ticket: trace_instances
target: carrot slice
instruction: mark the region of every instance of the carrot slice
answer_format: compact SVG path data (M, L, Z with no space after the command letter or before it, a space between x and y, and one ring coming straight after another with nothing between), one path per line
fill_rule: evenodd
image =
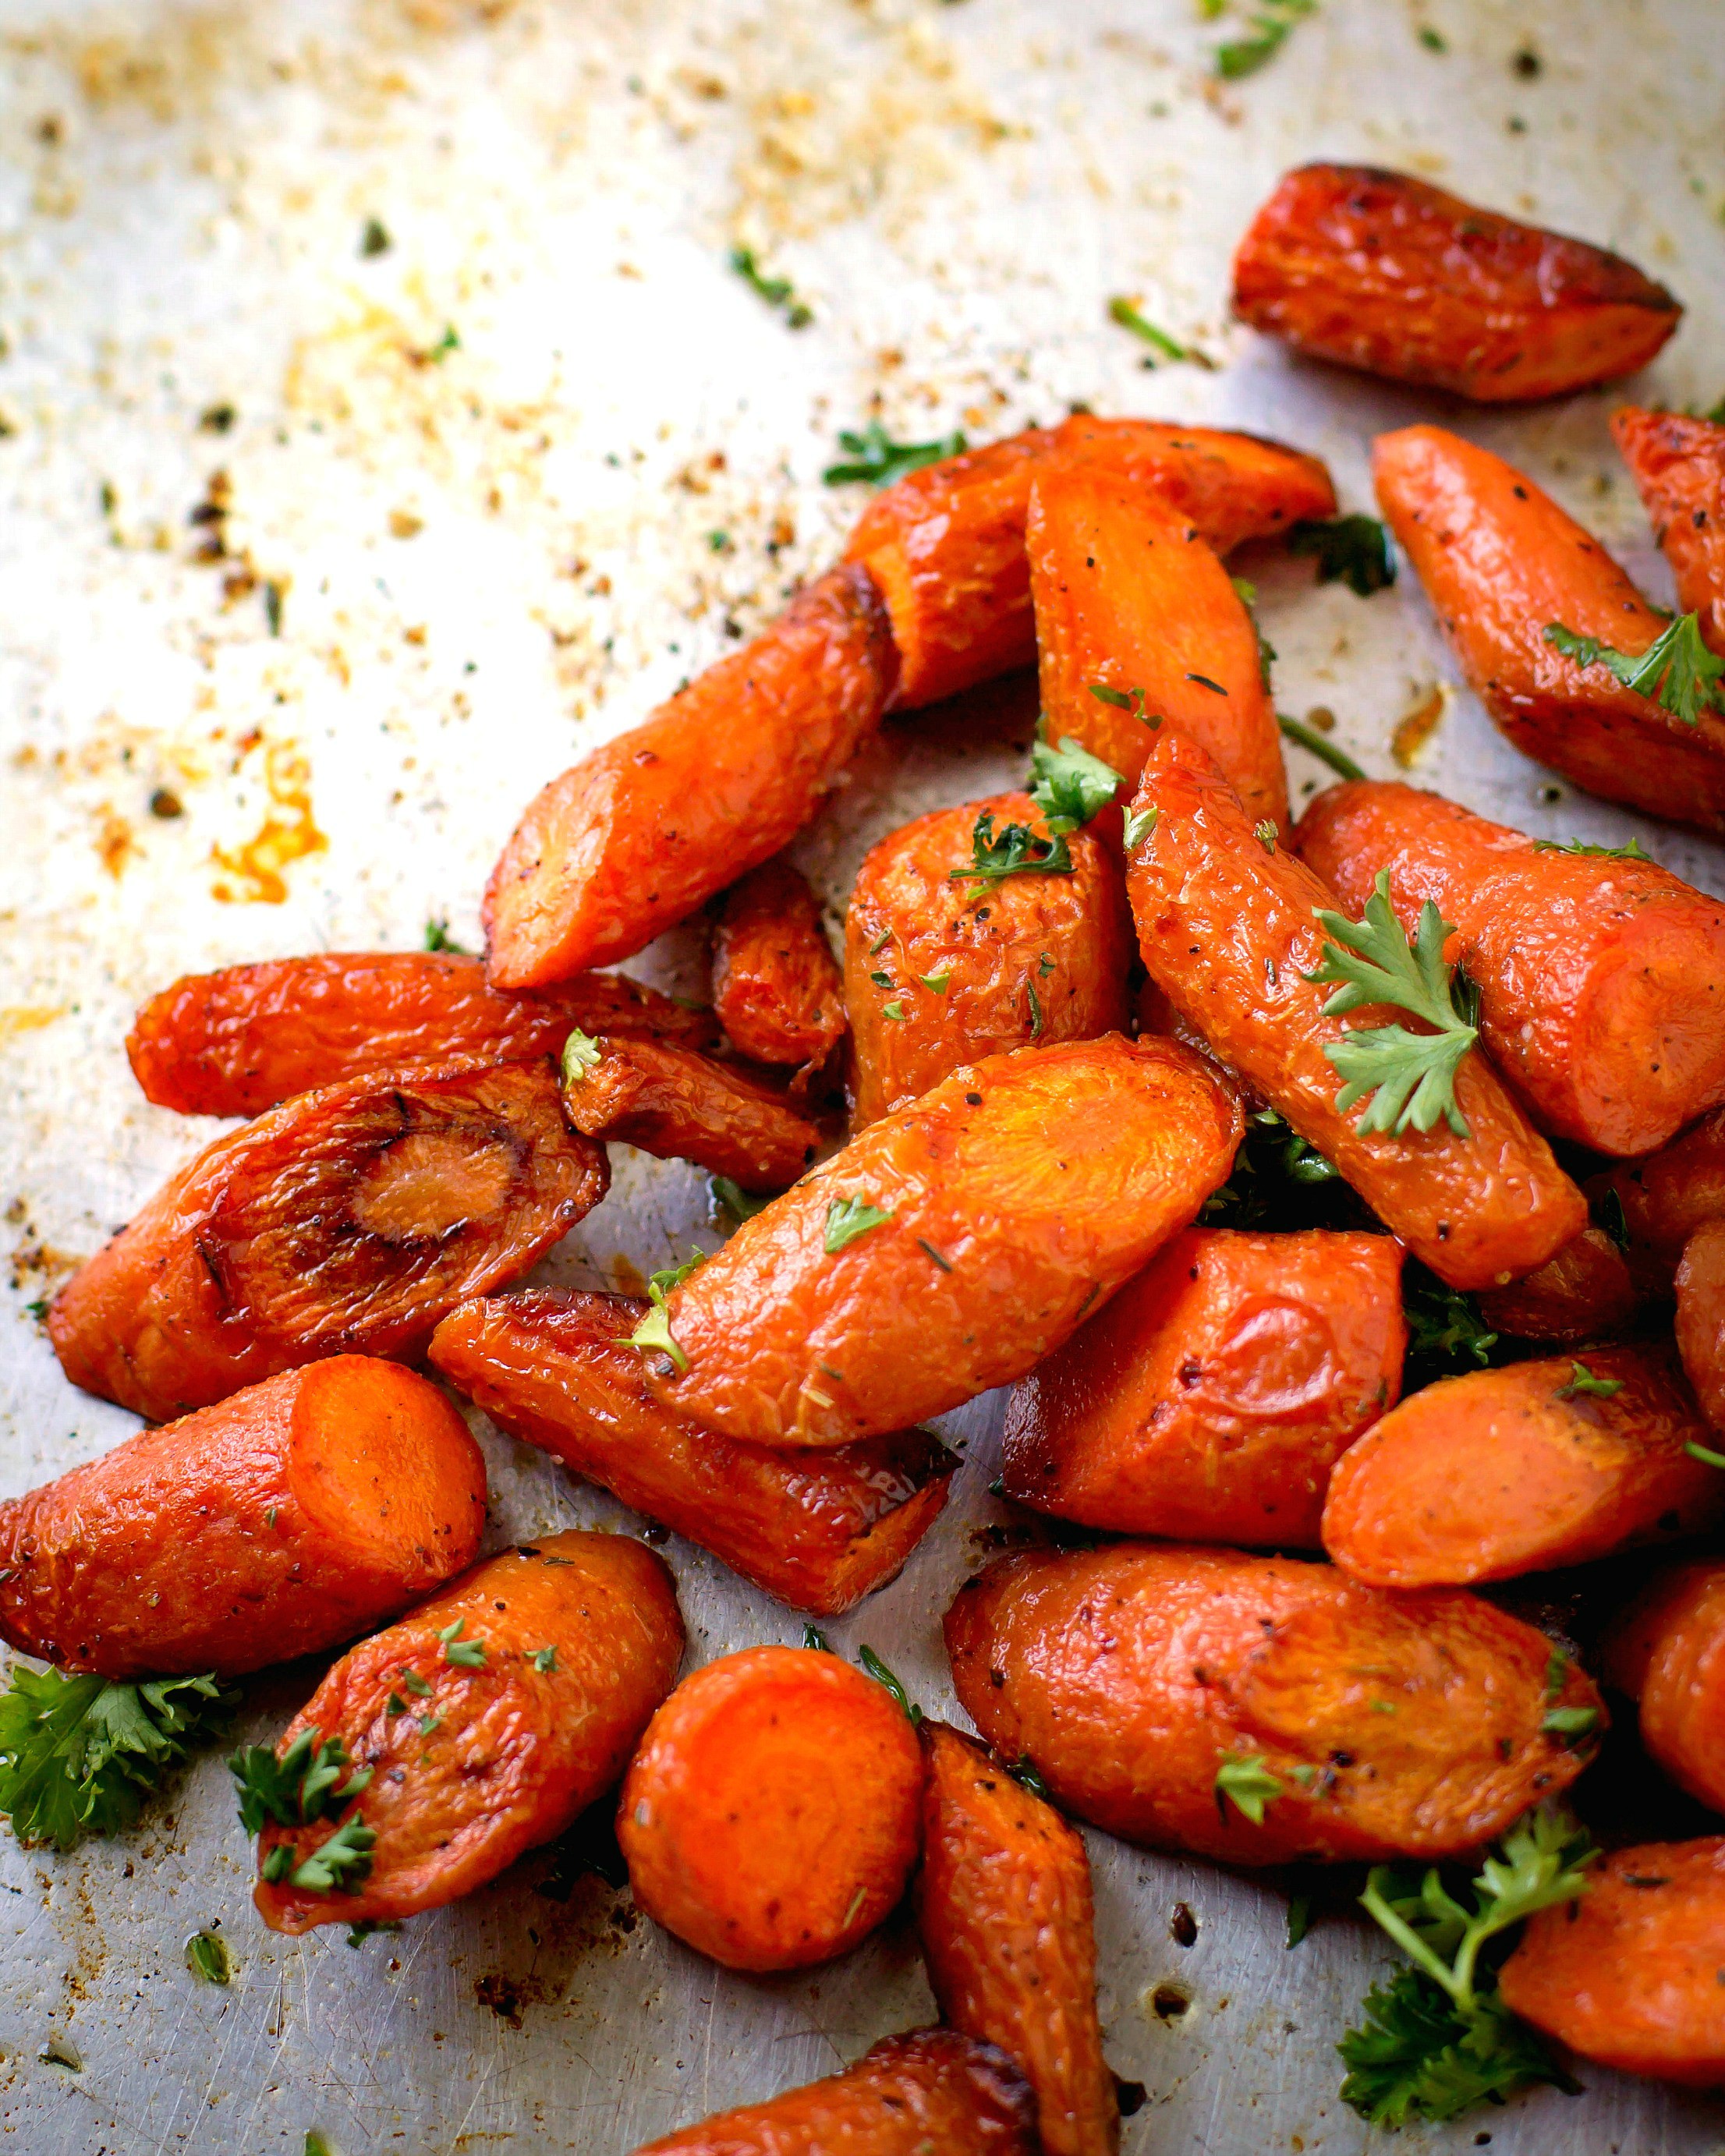
M434 1386L393 1363L341 1355L271 1378L162 1429L145 1431L0 1509L0 1636L18 1651L117 1680L206 1671L228 1677L334 1645L393 1615L471 1562L485 1522L485 1477L481 1454L459 1416Z
M943 1507L957 1460L927 1433L910 1430L812 1455L747 1445L701 1429L657 1402L647 1389L640 1351L629 1341L649 1306L624 1297L536 1291L465 1303L442 1322L428 1350L433 1365L513 1436L541 1447L633 1507L714 1553L741 1575L792 1606L822 1614L838 1614L894 1577Z
M1632 1276L1643 1293L1671 1294L1676 1270L1692 1235L1707 1222L1725 1217L1725 1111L1716 1111L1695 1123L1668 1145L1641 1158L1624 1163L1590 1179L1586 1188L1595 1206L1615 1213Z
M1114 1531L1247 1545L1317 1548L1325 1491L1334 1461L1398 1397L1407 1336L1399 1291L1403 1251L1389 1236L1348 1233L1258 1234L1193 1228L1174 1239L1111 1302L1018 1385L1007 1407L1003 1478L1006 1495L1050 1513Z
M609 1178L603 1152L565 1127L550 1068L514 1065L497 1070L380 1073L298 1097L208 1147L73 1277L51 1305L48 1330L67 1376L75 1383L159 1420L210 1404L267 1376L325 1357L356 1352L411 1359L454 1303L522 1274L603 1196Z
M1315 162L1288 172L1257 214L1235 256L1233 307L1238 318L1312 355L1391 379L1436 386L1484 403L1523 401L1564 394L1632 372L1647 363L1676 329L1683 311L1671 293L1621 257L1581 240L1515 222L1399 172Z
M687 1677L655 1716L624 1779L617 1828L636 1904L688 1944L726 1967L759 1971L806 1967L847 1952L880 1922L901 1897L918 1850L922 1761L909 1720L885 1687L827 1651L766 1645L726 1656Z
M1486 1582L1589 1561L1637 1544L1690 1534L1725 1516L1725 1476L1685 1452L1708 1431L1666 1356L1629 1345L1590 1350L1583 1363L1564 1356L1445 1379L1409 1396L1345 1454L1332 1475L1323 1518L1323 1544L1332 1559L1355 1577L1378 1586L1404 1588Z
M590 1137L624 1142L660 1158L687 1158L752 1191L782 1190L804 1172L823 1141L819 1127L797 1110L783 1095L741 1071L678 1045L624 1035L596 1038L563 1065L562 1103L571 1125Z
M1714 1810L1725 1810L1725 1564L1714 1558L1663 1568L1615 1620L1604 1643L1604 1673L1609 1682L1637 1702L1642 1745L1655 1761L1683 1789Z
M1713 650L1725 655L1725 424L1669 412L1645 410L1630 405L1613 413L1612 434L1635 481L1659 542L1673 570L1679 609L1697 613L1702 638Z
M821 1064L845 1034L846 1023L839 973L821 925L819 908L807 882L788 861L778 857L749 873L727 893L715 936L713 958L714 1007L727 1036L742 1054L763 1064L807 1065Z
M487 1560L449 1585L401 1622L361 1643L336 1664L277 1743L279 1758L307 1730L372 1770L357 1799L307 1826L266 1824L259 1837L255 1906L271 1930L299 1934L321 1925L396 1920L447 1904L494 1879L526 1851L555 1837L615 1781L643 1727L674 1681L685 1639L670 1572L655 1553L624 1536L569 1531ZM292 1875L355 1819L374 1835L369 1872L353 1892L316 1892Z
M1676 1275L1676 1337L1685 1371L1707 1416L1716 1430L1725 1431L1725 1219L1707 1222L1690 1238Z
M1591 1226L1561 1249L1547 1264L1507 1287L1481 1291L1478 1299L1481 1315L1490 1329L1522 1339L1574 1343L1599 1340L1624 1331L1632 1323L1644 1301L1623 1253L1605 1231Z

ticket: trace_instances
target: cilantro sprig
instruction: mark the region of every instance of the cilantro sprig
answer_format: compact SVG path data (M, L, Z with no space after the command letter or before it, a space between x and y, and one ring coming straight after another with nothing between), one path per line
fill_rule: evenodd
M1318 583L1343 580L1358 596L1368 597L1394 584L1397 572L1385 526L1377 519L1356 513L1329 520L1300 520L1291 528L1288 542L1290 552L1315 558Z
M1123 775L1084 748L1074 737L1062 736L1056 748L1039 739L1032 747L1029 794L1042 814L1045 828L1051 836L1063 836L1084 826L1111 802L1123 782Z
M827 467L822 474L824 483L829 486L860 482L880 490L910 473L964 453L968 444L962 430L923 443L896 443L890 438L877 417L860 431L840 430L838 442L846 458Z
M949 871L948 880L988 883L1019 873L1073 874L1073 862L1063 833L1040 839L1029 825L1009 821L996 835L993 811L984 810L979 814L973 828L973 860L968 865Z
M653 1306L629 1337L630 1343L645 1350L657 1350L668 1354L680 1375L689 1368L688 1359L670 1333L665 1304L668 1295L703 1265L710 1254L696 1250L685 1263L656 1270L648 1281L648 1296Z
M1701 635L1697 613L1677 616L1644 653L1629 654L1595 638L1584 636L1556 622L1544 625L1543 639L1584 670L1601 664L1625 687L1653 699L1686 725L1697 726L1705 711L1725 711L1725 661L1707 649Z

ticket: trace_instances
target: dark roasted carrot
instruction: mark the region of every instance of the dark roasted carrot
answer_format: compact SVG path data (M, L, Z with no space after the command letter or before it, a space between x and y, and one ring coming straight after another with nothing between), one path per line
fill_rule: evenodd
M1035 2096L1043 2156L1111 2156L1119 2145L1119 2109L1114 2080L1104 2061L1096 2005L1094 1912L1089 1863L1081 1839L1051 1806L1015 1780L983 1748L946 1725L925 1722L920 1729L928 1769L922 1801L923 1859L916 1888L917 1920L931 1982L944 2020L966 2035L994 2044L1023 2071Z
M768 1065L820 1065L844 1036L846 1023L839 973L822 927L819 906L804 878L786 860L777 857L749 873L726 894L713 943L714 1008L730 1040L742 1055Z
M441 952L316 953L184 977L142 1005L126 1043L134 1075L151 1102L186 1113L249 1116L301 1093L373 1071L420 1062L515 1062L559 1054L571 1029L672 1040L696 1049L716 1045L712 1013L690 1009L619 974L582 974L544 993L502 994L488 986L480 959Z
M1606 1231L1590 1226L1535 1271L1506 1287L1480 1291L1478 1299L1481 1315L1490 1329L1519 1338L1554 1342L1596 1342L1622 1332L1633 1322L1644 1301L1623 1253Z
M1725 1476L1689 1456L1685 1446L1705 1438L1707 1428L1666 1355L1641 1347L1591 1348L1582 1363L1567 1355L1447 1378L1412 1394L1355 1445L1334 1469L1323 1518L1324 1548L1351 1575L1377 1586L1402 1588L1481 1583L1596 1559L1630 1546L1691 1534L1725 1516Z
M1482 402L1522 401L1560 395L1625 375L1646 364L1675 331L1683 311L1671 294L1623 258L1581 240L1517 223L1399 172L1317 162L1289 172L1257 214L1235 256L1233 306L1240 319L1312 355L1394 380L1436 386Z
M1158 723L1170 722L1201 745L1219 766L1255 823L1268 820L1285 834L1289 808L1280 738L1250 614L1221 563L1189 516L1102 468L1055 465L1033 485L1027 529L1044 724L1050 740L1069 735L1132 781L1141 771ZM1127 701L1126 709L1094 694L1097 687Z
M1676 1275L1676 1337L1686 1375L1707 1418L1716 1430L1725 1431L1725 1219L1715 1219L1697 1229L1686 1244Z
M1697 613L1702 638L1714 651L1725 654L1725 423L1630 406L1613 413L1612 433L1639 490L1659 543L1673 568L1679 609Z
M1715 1111L1679 1135L1671 1143L1640 1159L1625 1161L1590 1179L1586 1188L1595 1206L1612 1214L1626 1241L1625 1255L1633 1277L1643 1291L1669 1295L1684 1248L1698 1227L1725 1216L1725 1111Z
M604 1194L608 1176L603 1152L564 1125L552 1069L546 1065L375 1074L298 1097L208 1147L73 1277L51 1305L48 1329L64 1371L74 1383L159 1420L210 1404L277 1372L336 1353L415 1357L454 1303L519 1276Z
M1140 419L1102 419L1080 414L1051 429L1034 429L909 475L881 493L858 521L846 557L865 566L886 599L901 666L896 703L909 709L934 701L1035 659L1035 639L1024 539L1031 483L1052 461L1083 462L1113 472L1189 517L1218 552L1287 530L1296 521L1332 515L1336 501L1327 474L1317 459L1254 436Z
M564 1110L572 1127L592 1138L622 1141L660 1158L687 1158L755 1192L783 1189L803 1173L822 1143L821 1130L781 1092L741 1070L675 1045L623 1035L592 1038L572 1036L562 1062Z
M1704 1558L1661 1568L1615 1620L1604 1642L1603 1675L1638 1704L1641 1741L1646 1751L1680 1786L1714 1810L1725 1810L1725 1562Z
M1614 1851L1590 1876L1589 1888L1579 1900L1537 1913L1500 1973L1500 1993L1510 2010L1587 2059L1629 2072L1702 2087L1725 2087L1725 2017L1721 2016L1719 1969L1725 1965L1725 1836L1645 1845Z
M1455 1098L1471 1136L1461 1137L1441 1118L1430 1132L1360 1133L1356 1113L1337 1111L1340 1081L1323 1050L1352 1027L1368 1027L1403 1014L1361 1009L1345 1020L1322 1014L1333 989L1305 977L1321 967L1325 939L1316 913L1336 907L1335 895L1301 862L1261 843L1235 797L1203 751L1164 728L1145 767L1133 813L1158 812L1129 857L1127 886L1145 965L1172 1004L1354 1187L1389 1227L1440 1278L1463 1289L1502 1284L1537 1269L1588 1224L1584 1201L1481 1054L1470 1050L1456 1072Z
M853 1125L858 1128L917 1097L963 1063L1019 1045L1088 1039L1126 1028L1132 940L1119 849L1117 814L1067 836L1070 874L1026 873L965 881L962 872L973 865L978 818L990 816L995 839L1014 823L1045 839L1045 825L1029 796L1015 793L925 814L885 837L860 867L846 915L845 993L854 1039Z
M857 2064L833 2076L787 2092L765 2102L732 2110L642 2146L634 2156L1036 2156L1035 2107L1029 2091L1005 2057L993 2047L939 2027L882 2039Z
M615 1781L641 1731L674 1681L685 1639L670 1573L654 1552L624 1536L569 1531L481 1563L398 1624L357 1645L331 1670L276 1747L280 1757L304 1731L340 1743L371 1775L355 1801L308 1826L266 1825L259 1838L256 1906L272 1930L299 1933L321 1924L398 1920L449 1902L492 1880L525 1851L555 1837ZM316 1892L294 1874L354 1818L374 1835L368 1873L349 1892Z
M1328 1475L1337 1456L1399 1397L1406 1335L1399 1287L1403 1250L1389 1236L1342 1233L1255 1234L1192 1227L1176 1238L1101 1311L1019 1383L1007 1408L1003 1476L1007 1496L1048 1512L1117 1532L1236 1544L1316 1548Z
M922 1761L910 1721L885 1687L829 1651L766 1645L726 1656L687 1677L655 1714L629 1768L619 1800L618 1834L636 1904L691 1946L727 1967L761 1972L808 1966L844 1953L875 1928L901 1898L918 1850Z
M1725 830L1725 715L1704 710L1692 726L1596 665L1583 669L1544 638L1552 624L1634 655L1646 652L1667 626L1597 542L1525 476L1491 453L1435 426L1415 426L1377 437L1373 463L1378 502L1419 576L1466 675L1502 732L1523 752L1599 796L1708 830Z
M434 1386L390 1363L343 1355L269 1379L166 1427L147 1431L0 1508L0 1635L18 1651L118 1680L212 1671L224 1678L334 1645L394 1615L472 1561L485 1519L484 1460L461 1418Z
M838 1614L893 1577L942 1509L957 1461L928 1434L911 1430L812 1455L739 1443L699 1427L658 1403L647 1389L641 1353L628 1339L649 1306L625 1297L536 1291L464 1303L441 1323L428 1351L433 1365L512 1435L541 1447L639 1512L709 1549L749 1581L795 1607L822 1614Z
M1000 1758L1028 1760L1061 1807L1127 1840L1247 1863L1457 1856L1502 1833L1533 1802L1560 1793L1582 1769L1590 1740L1544 1727L1554 1706L1604 1717L1597 1691L1572 1662L1548 1686L1553 1654L1545 1635L1474 1596L1454 1590L1396 1596L1360 1585L1329 1567L1226 1550L1123 1543L1083 1552L1031 1551L996 1561L963 1587L946 1616L946 1638L959 1701Z
M1227 1176L1241 1128L1239 1106L1193 1055L1165 1041L1103 1039L1017 1051L962 1067L916 1101L880 1120L746 1224L665 1301L675 1353L648 1358L655 1393L705 1424L758 1443L832 1445L907 1426L1023 1374L1144 1263Z

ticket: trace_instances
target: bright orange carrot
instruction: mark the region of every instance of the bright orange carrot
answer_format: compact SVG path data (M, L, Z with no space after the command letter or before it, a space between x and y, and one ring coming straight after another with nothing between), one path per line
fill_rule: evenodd
M775 858L749 873L727 893L719 920L712 954L715 1011L739 1053L768 1065L819 1065L843 1037L846 1024L839 973L821 925L819 908L804 878L783 858Z
M878 721L896 675L886 613L866 572L846 565L808 585L761 637L708 669L637 728L599 748L548 785L530 806L495 868L485 897L490 979L500 988L538 988L630 954L781 849L814 816L845 765Z
M922 1760L910 1722L887 1690L830 1652L766 1645L726 1656L687 1677L655 1716L629 1767L619 1803L618 1835L637 1905L686 1943L726 1967L757 1971L807 1967L847 1951L875 1927L900 1899L918 1851Z
M1480 1313L1489 1328L1517 1338L1555 1342L1598 1341L1623 1332L1634 1320L1644 1301L1623 1253L1605 1231L1591 1225L1558 1251L1547 1264L1507 1286L1479 1291Z
M1625 1254L1633 1278L1644 1292L1670 1295L1676 1270L1692 1235L1707 1222L1725 1217L1725 1111L1714 1111L1678 1136L1671 1143L1638 1160L1626 1161L1589 1180L1586 1188L1595 1206L1610 1210L1626 1242Z
M1686 1244L1676 1275L1676 1337L1686 1375L1713 1429L1725 1432L1725 1219L1715 1219L1697 1229Z
M590 1137L624 1142L660 1158L685 1158L755 1192L783 1189L803 1172L822 1142L822 1132L781 1092L741 1070L675 1045L623 1035L593 1038L572 1034L562 1059L564 1111L572 1126Z
M1698 613L1702 637L1714 651L1725 655L1725 424L1670 412L1645 410L1631 406L1618 409L1611 421L1613 434L1635 480L1658 540L1674 572L1679 609Z
M629 1339L650 1306L631 1298L538 1290L464 1303L441 1322L428 1351L433 1365L512 1435L548 1450L578 1474L715 1553L747 1579L794 1607L822 1614L838 1614L894 1577L943 1507L957 1460L927 1433L911 1430L811 1455L747 1445L702 1429L658 1403L647 1389L641 1353Z
M1651 1757L1682 1788L1712 1810L1725 1811L1725 1564L1713 1558L1662 1568L1615 1620L1605 1640L1603 1672L1609 1681L1638 1703L1641 1742Z

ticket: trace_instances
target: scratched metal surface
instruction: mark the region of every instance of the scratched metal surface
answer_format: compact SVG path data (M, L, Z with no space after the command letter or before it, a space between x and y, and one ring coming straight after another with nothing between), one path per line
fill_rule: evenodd
M1080 401L1278 432L1329 457L1348 506L1367 507L1366 443L1432 403L1292 362L1223 320L1227 248L1277 172L1317 153L1394 162L1615 245L1669 279L1692 311L1649 393L1710 404L1725 388L1725 59L1715 1L1328 0L1260 78L1218 90L1194 0L544 0L0 4L0 1193L11 1297L0 1317L0 1489L19 1490L116 1440L131 1419L66 1388L27 1307L212 1133L139 1103L120 1045L134 1003L181 970L306 948L414 944L434 915L471 942L483 874L523 801L582 748L633 720L829 556L857 500L819 484L836 429L878 406L900 436L963 426L983 439ZM287 1944L256 1925L225 1773L206 1757L132 1837L62 1858L0 1844L0 2145L52 2156L299 2153L311 2127L341 2156L512 2148L620 2152L679 2122L829 2070L931 2007L901 1928L814 1975L762 1983L708 1968L592 1879L557 1902L536 1858L470 1901L350 1950L338 1931ZM1338 2103L1332 2044L1384 1955L1337 1921L1286 1953L1281 1899L1262 1885L1095 1837L1110 2056L1150 2092L1127 2151L1360 2151L1372 2138ZM1341 742L1384 773L1395 721L1450 671L1414 588L1363 603L1279 563L1260 578L1284 709L1332 708ZM911 724L868 758L801 854L834 901L871 839L921 807L992 789L1019 769L1028 712L997 725ZM1415 775L1481 808L1554 835L1625 836L1712 889L1725 889L1718 849L1571 796L1503 747L1465 692L1450 700ZM969 1446L954 1506L896 1584L833 1635L877 1645L931 1708L947 1704L935 1620L988 1524L995 1411L988 1401L950 1419ZM1717 2107L1590 2071L1584 2107L1548 2092L1420 2145L1702 2156L1725 2138ZM1519 458L1667 592L1606 433L1604 397L1461 425ZM710 1235L695 1174L634 1158L551 1271L603 1281ZM640 1523L487 1430L496 1542L570 1521ZM693 1660L799 1631L788 1614L673 1543ZM1103 305L1117 291L1220 363L1147 371ZM795 282L817 321L796 335L722 267L737 239ZM311 1681L299 1669L251 1686L244 1733L273 1732ZM228 1989L193 1980L182 1943L216 1925L234 1956ZM636 969L670 986L698 985L699 952L675 937ZM1168 1936L1178 1901L1200 1925L1189 1950ZM1166 2020L1149 2003L1169 1983L1191 2005Z

